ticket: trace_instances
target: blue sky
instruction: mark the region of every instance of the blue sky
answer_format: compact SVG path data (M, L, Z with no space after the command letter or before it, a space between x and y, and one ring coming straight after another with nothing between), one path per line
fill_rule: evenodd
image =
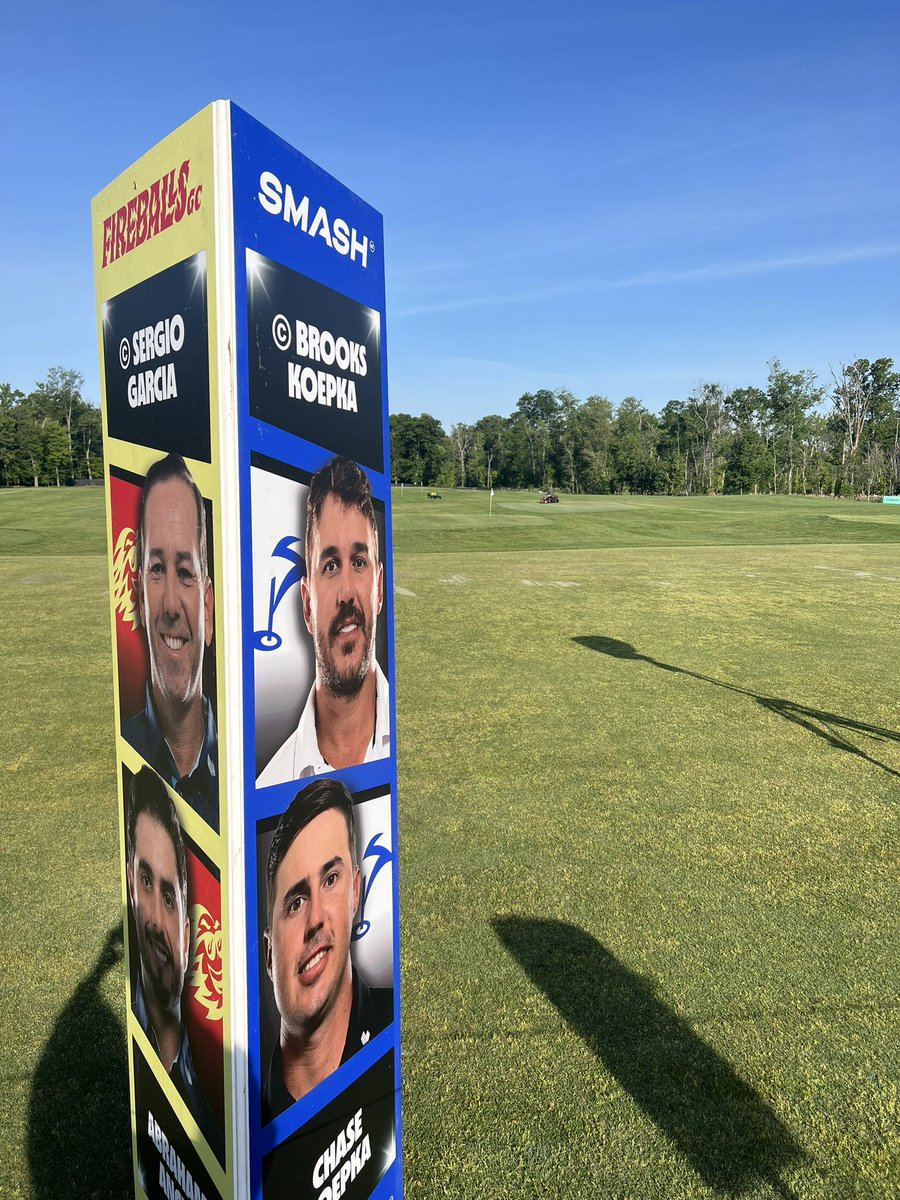
M829 366L861 356L900 358L900 71L900 7L894 3L718 2L546 3L365 4L100 3L80 6L36 1L4 14L0 141L5 181L0 193L0 379L27 391L55 364L83 372L87 399L99 400L90 249L89 199L140 154L213 98L232 98L385 214L391 411L430 412L446 423L511 411L523 391L566 386L580 397L636 395L655 411L705 380L735 386L764 383L770 358L829 379Z

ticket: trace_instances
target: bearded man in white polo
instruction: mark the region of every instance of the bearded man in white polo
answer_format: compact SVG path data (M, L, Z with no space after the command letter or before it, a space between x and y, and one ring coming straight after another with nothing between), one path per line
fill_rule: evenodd
M305 539L305 574L300 585L303 619L314 643L316 675L298 725L260 774L256 785L262 787L295 780L387 757L390 753L390 710L388 682L375 657L376 624L383 605L383 566L379 557L378 533L368 478L358 465L338 455L312 476L308 497Z

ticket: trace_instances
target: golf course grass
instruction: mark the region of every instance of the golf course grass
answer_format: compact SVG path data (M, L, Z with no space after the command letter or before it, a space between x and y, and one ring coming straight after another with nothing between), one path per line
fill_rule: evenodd
M900 1195L898 1052L897 832L900 797L897 606L900 595L900 510L885 506L788 498L563 497L559 506L539 506L533 493L488 494L445 491L440 502L409 488L394 492L405 1181L410 1200L494 1198L868 1197ZM4 786L0 1196L123 1196L129 1186L127 1111L121 967L112 930L121 918L102 493L0 493L0 586L4 719L0 732Z

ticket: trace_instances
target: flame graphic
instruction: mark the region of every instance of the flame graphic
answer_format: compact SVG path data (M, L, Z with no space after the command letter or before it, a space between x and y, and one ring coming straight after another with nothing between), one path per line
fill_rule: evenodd
M131 622L132 629L138 628L140 621L135 586L137 565L136 558L136 533L131 527L124 527L120 533L115 546L113 557L113 583L115 610L124 623Z
M198 904L190 908L190 920L194 931L195 951L191 971L188 981L198 1002L205 1008L208 1020L223 1020L222 967L222 931L219 921L214 919L204 906Z

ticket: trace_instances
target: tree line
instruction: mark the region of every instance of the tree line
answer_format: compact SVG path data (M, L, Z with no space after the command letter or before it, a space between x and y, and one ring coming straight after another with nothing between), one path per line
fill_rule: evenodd
M0 486L62 486L81 480L91 481L102 477L103 467L101 418L99 409L83 399L84 380L81 373L55 366L31 393L26 394L7 383L0 383Z
M598 394L580 400L566 389L536 391L520 397L511 416L486 415L471 424L456 422L447 431L434 416L399 414L390 416L391 471L394 483L463 487L550 488L589 493L708 494L737 492L866 496L900 493L900 374L889 357L843 364L824 387L810 371L791 372L776 359L770 362L766 388L742 387L726 392L719 383L702 383L684 400L672 400L656 415L631 395L616 405ZM29 394L0 383L0 486L58 486L102 477L103 465L100 411L82 397L84 378L77 372L56 366Z
M441 486L563 489L574 493L717 494L738 492L868 497L900 492L900 376L889 357L842 364L829 385L821 386L812 371L791 372L776 359L770 362L766 388L742 387L727 392L719 383L701 383L685 400L672 400L656 415L631 395L615 405L599 394L580 400L566 389L538 391L521 396L510 416L487 415L470 424L454 423L448 433L433 416L390 416L391 468L394 483Z

